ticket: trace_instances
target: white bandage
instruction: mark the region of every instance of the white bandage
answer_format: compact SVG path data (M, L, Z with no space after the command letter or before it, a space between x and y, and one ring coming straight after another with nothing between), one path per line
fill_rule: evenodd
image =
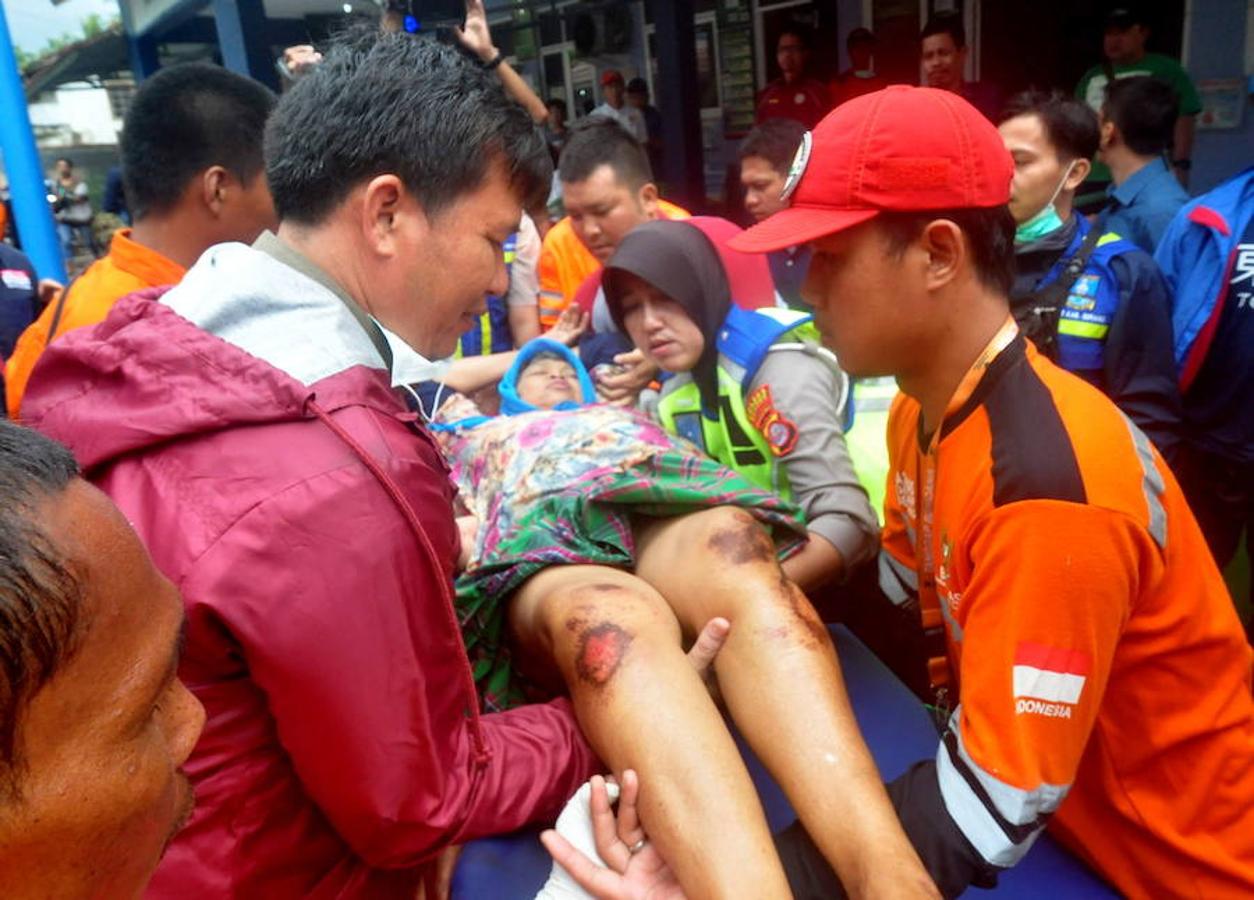
M590 806L591 781L581 786L567 803L556 821L555 830L575 848L601 867L608 868L596 849ZM535 900L591 900L591 896L581 888L561 865L554 860L548 881L537 895ZM619 794L618 784L607 783L607 791L610 802L617 801Z

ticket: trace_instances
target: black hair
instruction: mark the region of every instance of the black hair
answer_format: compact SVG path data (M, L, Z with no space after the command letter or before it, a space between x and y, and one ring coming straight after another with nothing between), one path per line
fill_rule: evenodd
M560 108L564 117L568 112L568 107L566 102L564 99L555 97L548 100L545 107L551 108L555 107Z
M64 162L73 169L73 161L68 157L63 156L61 157L57 157L54 162L60 164L58 163Z
M1029 90L1014 96L1005 107L999 122L1026 115L1036 116L1040 121L1060 161L1068 163L1076 159L1091 159L1096 155L1100 142L1099 119L1089 106L1056 90L1050 91Z
M610 166L619 182L634 191L653 180L653 175L647 154L641 144L616 121L602 116L592 116L583 120L570 129L569 136L559 158L558 168L562 182L577 183L586 180L602 165Z
M738 149L738 162L742 162L749 157L759 157L766 160L777 173L786 175L796 154L806 130L805 126L793 119L774 118L754 127L745 138Z
M32 430L0 420L0 799L16 799L22 760L18 724L29 702L76 652L83 627L82 590L79 579L46 534L32 521L35 507L43 500L58 495L78 476L78 466L67 448Z
M383 174L395 174L429 214L436 214L484 182L493 163L502 165L524 207L549 190L552 168L546 144L524 109L507 97L496 73L477 64L464 52L429 38L359 26L342 33L333 43L322 62L282 97L267 127L265 139L266 172L278 217L310 226L320 223L362 182Z
M977 276L987 288L1005 296L1009 295L1015 272L1014 239L1016 224L1007 205L998 207L914 212L885 212L876 217L888 233L891 252L899 256L913 240L918 238L928 224L938 219L945 219L956 223L965 236Z
M210 63L185 63L164 68L142 83L126 115L120 145L123 180L129 208L136 219L175 207L190 180L211 166L221 165L247 186L263 169L263 134L266 120L275 105L274 94L257 82Z
M873 32L868 29L863 27L852 29L848 34L846 40L846 47L849 49L860 44L867 45L875 45L877 41Z
M802 25L794 23L789 23L779 30L776 37L776 49L781 38L786 35L791 35L797 38L803 49L808 50L812 49L812 35L809 29Z
M1118 130L1124 143L1135 153L1142 156L1159 155L1170 148L1179 108L1179 99L1174 89L1166 82L1147 76L1117 78L1106 87L1106 96L1103 106L1103 114Z
M966 38L965 27L960 14L950 11L936 13L929 17L920 34L920 42L932 36L940 34L949 34L958 50L966 47Z

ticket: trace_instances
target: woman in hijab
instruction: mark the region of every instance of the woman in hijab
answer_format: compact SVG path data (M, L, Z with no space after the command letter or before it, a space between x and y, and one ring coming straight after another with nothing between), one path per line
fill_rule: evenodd
M668 432L684 437L761 488L795 501L804 511L808 534L807 547L784 563L785 573L806 591L844 580L855 567L873 558L878 541L878 522L850 459L842 428L849 383L830 352L822 348L809 314L778 308L745 309L734 301L724 262L705 235L684 222L658 221L639 226L628 234L604 269L603 282L609 313L645 357L671 376L664 381L657 415Z
M568 693L585 735L614 772L634 769L648 788L640 797L641 820L689 896L727 896L788 897L788 890L753 784L717 707L682 649L713 619L732 623L713 668L731 716L811 827L840 834L838 869L854 858L849 849L892 834L894 816L852 718L828 634L801 591L784 576L778 561L804 536L794 507L705 456L637 411L596 403L593 385L579 359L563 345L539 339L524 346L500 387L502 416L488 417L458 395L443 405L432 423L467 511L478 524L468 536L469 562L457 585L459 616L485 706L491 709ZM848 782L836 801L826 789L837 759Z

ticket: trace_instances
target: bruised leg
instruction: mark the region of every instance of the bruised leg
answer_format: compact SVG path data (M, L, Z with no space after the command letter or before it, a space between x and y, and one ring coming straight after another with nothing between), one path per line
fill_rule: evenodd
M653 588L626 572L598 566L564 566L547 569L528 580L510 602L510 624L518 661L531 676L568 685L580 726L597 753L617 772L633 767L642 780L639 804L642 822L690 897L742 897L751 884L753 897L789 897L788 890L757 795L739 753L703 682L684 656L676 617Z
M714 663L722 694L737 725L789 797L799 818L852 894L857 895L876 874L873 867L889 865L906 876L926 877L899 825L852 714L829 633L801 591L781 571L771 538L749 513L733 507L720 507L669 519L648 520L637 526L637 575L655 587L666 599L689 634L714 615L731 620L731 635Z

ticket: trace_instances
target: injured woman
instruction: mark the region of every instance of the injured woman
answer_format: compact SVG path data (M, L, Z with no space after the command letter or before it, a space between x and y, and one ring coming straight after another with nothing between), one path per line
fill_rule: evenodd
M639 817L688 897L789 897L788 888L755 790L728 728L703 679L687 661L683 649L712 618L726 618L732 627L713 667L721 695L736 726L785 791L808 831L854 895L886 894L920 865L899 826L851 712L829 633L801 591L783 575L778 560L801 546L806 532L795 508L667 433L640 412L596 403L592 381L574 353L556 342L538 338L524 348L500 385L501 416L486 417L465 397L454 394L435 412L432 423L467 511L477 523L467 566L457 585L464 636L485 705L493 709L568 692L587 740L613 771L640 773Z

